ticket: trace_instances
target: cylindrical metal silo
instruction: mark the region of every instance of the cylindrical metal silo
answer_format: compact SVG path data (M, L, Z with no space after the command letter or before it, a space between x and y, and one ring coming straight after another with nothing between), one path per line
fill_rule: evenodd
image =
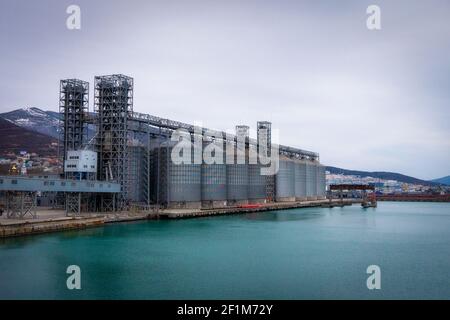
M306 162L303 160L298 160L296 161L295 162L295 196L297 201L302 201L307 200L306 189Z
M236 152L236 147L233 145L229 146L234 149L236 154L232 158L230 155L229 163L227 163L227 200L229 205L242 205L248 203L248 186L249 182L248 173L248 163L237 163L237 153L240 153L245 160L245 151L238 149Z
M326 183L325 168L326 167L319 163L317 165L317 195L318 199L326 199Z
M174 162L171 156L173 148L173 143L167 142L162 145L156 155L158 166L158 179L159 183L158 190L160 203L166 204L170 208L201 208L201 164L195 164L193 160L194 158L194 153L191 149L191 159L190 163L184 163L178 164Z
M222 154L219 160L216 153L216 163L211 163L209 164L207 159L203 159L203 162L201 166L201 193L202 207L208 208L223 207L227 206L227 185L226 187L227 179L227 168L225 162L225 151L223 147L223 141L221 141L215 146L217 151L220 147ZM204 144L204 148L209 148L212 142L208 142Z
M248 175L249 179L248 190L248 198L250 203L265 203L266 193L266 176L261 174L261 170L262 166L259 164L248 164Z
M276 175L276 201L295 201L295 165L294 161L287 158L283 158L279 160L279 169Z
M320 177L321 179L321 186L322 198L326 198L327 197L326 180L326 166L322 165Z
M168 195L168 203L169 207L197 208L201 206L201 165L197 164L174 164L171 162L169 166Z
M127 163L128 177L128 200L135 202L143 202L143 195L144 183L143 179L144 173L143 169L144 163L144 151L143 147L139 146L134 146L128 145L128 159Z
M317 198L317 178L316 167L316 163L312 161L307 161L306 166L306 190L307 200L316 200Z

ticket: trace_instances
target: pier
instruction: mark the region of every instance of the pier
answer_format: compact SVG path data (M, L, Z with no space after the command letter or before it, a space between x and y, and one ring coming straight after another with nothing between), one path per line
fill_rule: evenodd
M311 200L313 201L291 202L281 202L265 204L262 204L258 206L240 207L234 207L210 209L193 210L187 209L170 209L162 210L161 212L152 214L164 219L174 219L191 218L205 216L210 216L232 214L239 214L261 212L275 210L282 210L299 208L322 207L329 204L329 200ZM355 202L352 200L346 200L342 202L346 205L351 205ZM334 200L332 203L340 206L341 201Z
M339 202L343 207L343 200L344 202L343 193L344 191L348 191L346 192L357 190L362 192L361 199L361 205L363 208L367 208L371 207L376 208L377 206L377 200L375 192L375 188L373 185L355 184L334 184L330 185L328 199L329 197L329 206L332 207L335 205L332 203L333 197L333 191L337 191L338 195ZM370 193L366 192L370 190Z
M110 213L87 213L80 216L67 217L64 210L40 210L38 218L18 219L0 219L0 238L14 237L45 233L89 228L102 226L111 223L127 222L143 220L171 219L182 219L212 216L261 212L275 210L282 210L300 208L322 207L330 204L329 200L313 200L315 201L291 202L280 202L248 207L232 207L212 209L153 209L150 212L145 210L133 212L129 211L125 211ZM347 200L333 200L332 203L338 206L345 205L350 205L361 202L352 198Z

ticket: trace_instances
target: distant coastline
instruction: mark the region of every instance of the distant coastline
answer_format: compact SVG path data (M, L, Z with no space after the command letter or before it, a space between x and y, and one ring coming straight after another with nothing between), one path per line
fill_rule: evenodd
M435 195L431 194L395 194L391 195L377 195L377 201L392 201L415 202L450 202L450 194L442 194L444 195L439 194Z

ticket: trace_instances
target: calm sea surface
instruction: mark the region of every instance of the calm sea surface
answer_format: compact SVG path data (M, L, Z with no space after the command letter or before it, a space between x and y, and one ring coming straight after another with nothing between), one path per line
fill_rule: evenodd
M379 202L378 208L366 210L357 205L343 208L313 208L173 221L150 221L118 224L92 229L0 240L0 298L53 299L89 299L93 298L116 299L350 299L424 299L437 298L450 299L450 203L409 203ZM81 290L68 290L66 286L66 270L69 265L78 265L81 269ZM381 269L381 290L368 290L366 284L367 276L366 270L369 265L378 265Z

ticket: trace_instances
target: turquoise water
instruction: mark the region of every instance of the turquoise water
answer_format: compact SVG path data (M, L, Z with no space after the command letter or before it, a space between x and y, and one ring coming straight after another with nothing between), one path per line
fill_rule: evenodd
M364 210L358 205L342 208L313 208L173 221L150 221L109 225L99 228L26 237L0 241L0 298L63 299L283 299L371 299L390 298L409 299L450 298L450 203L408 203L380 202L378 208ZM366 286L366 267L374 264L381 267L381 290L368 290ZM81 290L68 290L66 286L66 267L77 264L81 269Z

